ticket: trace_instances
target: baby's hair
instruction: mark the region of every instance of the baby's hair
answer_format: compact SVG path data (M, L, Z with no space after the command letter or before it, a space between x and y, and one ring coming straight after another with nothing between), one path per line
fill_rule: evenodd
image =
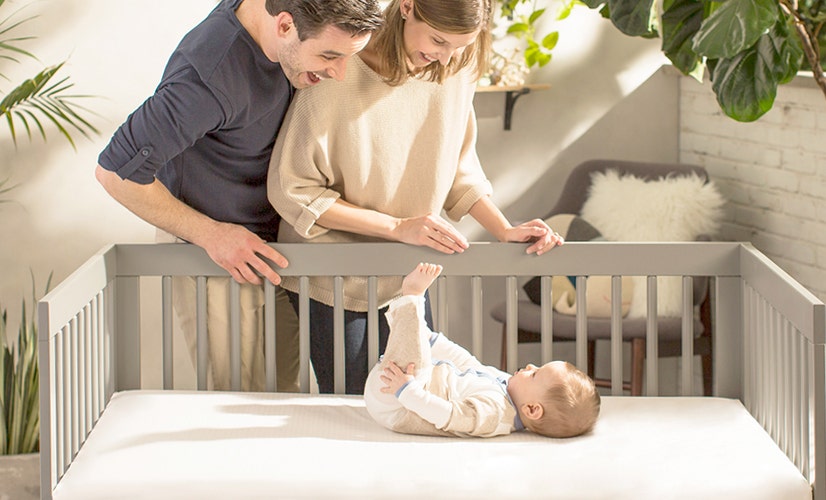
M601 400L593 380L580 370L570 363L565 362L566 374L564 381L550 387L541 403L544 411L542 417L536 420L526 419L525 424L530 431L553 438L565 438L578 436L592 431L600 411Z

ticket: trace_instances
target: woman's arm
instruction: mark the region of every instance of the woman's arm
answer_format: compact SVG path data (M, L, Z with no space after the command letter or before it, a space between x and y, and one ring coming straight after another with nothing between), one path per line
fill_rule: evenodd
M541 255L554 247L564 243L564 239L550 228L543 220L537 219L525 222L516 226L512 226L505 216L492 201L489 196L483 196L470 209L469 214L501 242L532 242L525 253Z
M318 225L330 229L344 231L422 246L427 246L448 254L463 252L469 246L466 238L440 216L432 214L417 217L399 218L373 210L362 208L338 198L335 203L320 215L317 220Z

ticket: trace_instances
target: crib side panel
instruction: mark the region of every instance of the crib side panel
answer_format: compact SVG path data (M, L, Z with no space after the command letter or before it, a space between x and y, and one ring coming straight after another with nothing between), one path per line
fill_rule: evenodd
M826 499L826 386L826 351L823 340L826 333L826 306L762 254L749 245L744 244L741 251L742 280L743 354L743 401L748 409L813 486L815 498Z
M41 300L37 304L40 377L39 383L40 413L41 498L51 498L52 490L69 465L101 414L114 388L114 379L111 375L110 351L113 337L108 311L112 303L111 282L115 267L113 247L108 247L94 256Z

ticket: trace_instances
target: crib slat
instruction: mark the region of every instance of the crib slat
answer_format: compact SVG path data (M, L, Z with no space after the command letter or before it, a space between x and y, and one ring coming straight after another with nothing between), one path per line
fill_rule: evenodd
M173 311L172 302L172 276L162 276L162 348L163 370L163 389L170 390L174 388L173 371L173 343L172 320Z
M95 296L92 303L91 310L92 325L91 332L90 358L91 362L91 383L93 395L91 405L93 418L92 427L96 423L101 413L100 396L101 387L99 365L100 367L99 345L101 328L100 319L100 293Z
M479 359L483 359L483 299L482 278L479 276L473 276L471 279L471 304L472 326L472 338L471 342L473 355Z
M659 396L658 380L659 370L658 361L659 357L658 350L658 323L657 300L657 287L658 281L656 276L647 276L646 283L647 287L646 302L647 306L646 323L646 396Z
M693 278L690 276L682 276L682 318L681 373L682 377L681 382L681 393L685 396L693 395L693 381L694 355L693 351L694 337L693 283Z
M588 329L587 308L586 289L587 285L586 276L576 276L576 302L577 306L576 319L576 367L587 373L588 359Z
M368 279L368 306L367 329L367 342L368 352L367 367L368 371L378 362L380 353L379 350L379 325L378 302L378 294L377 290L378 280L376 276L370 276Z
M209 351L207 321L207 278L199 275L196 279L196 367L197 389L204 392L208 387L208 361Z
M267 280L265 280L264 290L265 298L264 321L265 373L265 387L268 392L274 392L277 390L276 343L276 301L275 286Z
M62 337L62 331L58 331L57 335L49 340L47 344L49 356L48 364L43 362L42 353L40 365L49 369L49 376L50 390L46 391L41 380L40 395L41 412L45 401L48 406L48 422L41 420L41 441L40 445L41 453L47 453L48 465L41 455L41 491L47 487L51 490L54 486L62 466L61 434L63 426L62 417L62 392L60 388L62 384L62 354L59 347ZM49 434L43 432L48 430Z
M518 301L517 278L514 276L510 276L505 279L506 285L506 330L507 358L506 363L508 373L515 373L518 363L518 308Z
M83 398L84 406L84 425L83 440L84 442L92 428L93 420L93 411L92 402L94 398L94 393L92 385L92 366L91 323L92 319L91 312L91 304L87 304L84 308L83 313L83 354L84 394Z
M343 277L337 275L334 279L334 300L333 343L334 383L334 392L337 394L345 394L345 357L344 334Z
M553 360L553 309L552 280L552 276L543 276L540 278L541 308L541 341L541 355L542 363L545 364Z
M69 338L70 350L70 375L71 399L70 403L71 439L71 446L69 460L70 462L78 452L80 443L79 435L80 431L79 426L79 419L80 415L79 404L79 371L78 348L78 320L76 315L70 322Z
M63 331L62 340L63 358L63 380L61 389L63 393L62 397L63 405L62 458L62 466L60 472L61 477L72 460L72 431L71 427L72 411L72 366L71 348L70 344L71 340L71 330L68 325Z
M303 275L299 280L299 379L301 392L306 393L310 391L310 384L309 361L310 357L309 330L309 278Z
M612 276L611 283L611 387L612 395L619 396L623 394L623 341L621 305L622 298L621 281L621 276Z

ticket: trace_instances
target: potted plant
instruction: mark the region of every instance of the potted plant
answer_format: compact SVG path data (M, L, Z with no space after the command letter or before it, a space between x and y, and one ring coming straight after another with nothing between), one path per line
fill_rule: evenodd
M662 37L662 51L681 72L702 82L706 71L720 106L727 116L743 122L756 120L772 107L778 86L792 80L802 68L811 70L815 80L826 97L826 79L823 68L826 33L823 28L826 17L826 3L813 0L727 0L723 2L706 2L699 0L666 0L662 2L651 0L582 0L589 8L597 9L625 34L647 38Z
M39 489L37 456L32 454L39 450L39 415L37 337L34 316L27 316L25 299L23 301L21 318L15 343L9 340L6 309L0 307L0 420L0 459L11 460L0 472L12 473L11 481L0 481L0 498L16 498L21 495L37 496ZM87 96L69 93L74 88L68 77L60 76L65 61L37 71L34 75L5 92L0 89L0 117L6 122L15 150L20 136L26 135L31 142L33 135L40 135L45 142L48 128L55 129L75 148L73 137L77 132L85 136L99 131L83 116L92 113L78 103ZM32 36L20 34L20 30L37 16L23 16L20 9L0 17L0 80L9 81L3 68L4 63L21 64L24 59L37 60L35 56L24 48L26 41L33 40ZM5 198L14 187L8 177L0 180L0 204L10 201ZM7 6L5 0L0 0L0 12ZM23 475L22 484L15 484L21 480L13 475Z
M528 73L534 68L546 66L552 60L552 52L558 41L559 35L558 31L540 31L541 22L547 18L546 14L550 4L545 0L499 0L494 9L493 53L488 73L485 78L485 85L517 86L523 84ZM561 20L567 18L577 0L558 0L557 5L556 19Z

